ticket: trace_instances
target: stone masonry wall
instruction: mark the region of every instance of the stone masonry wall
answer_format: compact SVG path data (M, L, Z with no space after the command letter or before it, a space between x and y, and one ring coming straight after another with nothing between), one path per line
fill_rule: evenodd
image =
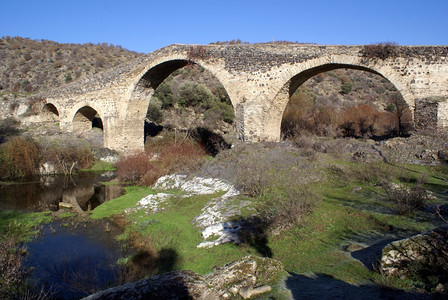
M192 61L199 64L209 71L221 82L228 93L236 112L236 126L240 140L252 141L278 140L280 136L280 125L283 111L289 99L289 93L302 82L321 72L342 67L359 69L382 75L396 86L415 115L419 127L448 124L447 101L432 102L427 99L448 99L448 46L397 46L397 56L384 59L366 57L363 53L363 46L336 46L289 44L282 45L258 44L224 46L220 45L173 45L163 48L82 81L75 82L42 95L48 103L53 103L60 113L61 127L71 131L74 114L83 106L90 106L98 112L103 120L105 135L105 146L119 150L134 150L143 148L143 123L149 101L148 97L156 86L150 84L159 82L172 71L173 61ZM199 49L201 56L192 55Z

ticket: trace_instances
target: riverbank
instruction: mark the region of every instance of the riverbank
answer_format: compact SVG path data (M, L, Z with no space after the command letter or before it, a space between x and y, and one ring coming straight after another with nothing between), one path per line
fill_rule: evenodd
M417 279L387 277L377 272L375 267L381 256L381 247L389 242L416 234L445 224L430 208L448 203L448 167L441 165L416 165L381 158L370 162L359 160L359 150L351 158L349 152L316 151L313 147L295 147L287 144L244 145L223 152L205 164L202 169L182 179L166 177L161 179L152 188L130 187L125 195L102 205L93 212L94 217L112 217L126 229L118 239L128 240L140 250L139 263L145 262L149 265L146 276L173 270L188 269L203 275L212 272L214 266L221 266L248 255L269 256L281 261L293 278L333 278L341 287L367 286L379 289L388 288L415 293L422 298L435 287L425 286ZM222 186L217 190L212 189L200 194L191 194L188 187L202 180L213 182L209 186ZM421 203L402 202L399 194L406 191L415 192ZM368 142L364 148L357 140L358 150L373 149ZM294 296L306 296L295 286ZM239 192L225 197L235 187ZM227 185L221 185L212 180L220 180ZM223 238L222 232L228 233L227 240Z
M92 220L87 212L109 199L119 197L122 187L116 183L107 185L102 184L114 177L113 173L82 172L71 177L57 176L38 178L31 182L11 182L6 184L0 183L0 249L0 267L2 276L0 280L0 297L6 299L19 298L25 295L44 299L56 297L72 299L76 294L78 298L104 288L113 283L120 284L116 262L124 253L114 236L121 233L109 222ZM85 279L95 270L101 273L102 278L91 280ZM74 268L79 260L90 262L81 264L82 268ZM69 284L64 279L71 279Z

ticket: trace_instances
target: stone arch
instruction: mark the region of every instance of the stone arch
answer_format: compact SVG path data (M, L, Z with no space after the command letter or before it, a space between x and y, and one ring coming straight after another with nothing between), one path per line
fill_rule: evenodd
M368 65L361 63L359 57L343 57L343 59L325 58L321 58L314 60L308 61L292 68L283 74L282 80L279 81L275 92L270 95L274 95L269 109L267 109L268 113L264 119L265 129L262 139L266 140L275 141L280 140L281 132L281 122L285 109L290 97L300 85L312 77L321 73L337 69L354 69L369 72L380 76L392 83L405 100L409 107L412 115L415 107L415 98L412 92L406 83L402 80L398 74L389 67L377 62L372 62Z
M59 112L54 104L50 103L46 103L43 107L41 111L40 116L42 122L58 122L59 120Z
M103 130L103 124L102 120L97 111L90 106L84 106L79 108L74 115L73 120L73 132L76 134L80 134L88 131L95 127Z
M183 55L179 55L159 58L151 63L143 72L141 72L132 86L130 93L131 95L127 105L123 131L126 140L123 146L128 149L143 149L144 145L144 122L149 104L151 98L156 88L171 74L175 71L189 64L196 64L208 71L221 83L228 94L233 107L235 108L234 99L236 98L228 87L229 75L226 70L221 69L217 70L213 67L209 65L204 61L198 61L190 59L186 53Z

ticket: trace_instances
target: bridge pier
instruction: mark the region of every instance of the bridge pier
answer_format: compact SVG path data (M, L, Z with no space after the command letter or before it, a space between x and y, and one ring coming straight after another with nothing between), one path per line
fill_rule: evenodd
M420 98L416 99L415 106L414 121L416 130L435 130L433 129L448 130L448 97L439 96L441 97L434 97Z

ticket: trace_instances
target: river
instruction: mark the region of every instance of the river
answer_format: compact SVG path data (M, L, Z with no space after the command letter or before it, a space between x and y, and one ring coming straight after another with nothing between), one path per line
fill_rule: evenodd
M88 212L104 202L122 195L122 186L102 184L115 177L112 172L102 174L94 173L81 173L71 178L60 176L42 178L32 182L0 185L0 209L9 209L29 212L34 211L52 211L55 216L53 222L43 226L38 236L25 245L27 252L25 259L25 264L33 269L31 279L38 287L50 290L50 299L78 299L91 293L108 287L118 281L119 271L116 264L117 260L125 255L119 242L114 237L122 231L107 220L101 221L94 221L88 218ZM71 212L71 217L60 218L56 216Z

